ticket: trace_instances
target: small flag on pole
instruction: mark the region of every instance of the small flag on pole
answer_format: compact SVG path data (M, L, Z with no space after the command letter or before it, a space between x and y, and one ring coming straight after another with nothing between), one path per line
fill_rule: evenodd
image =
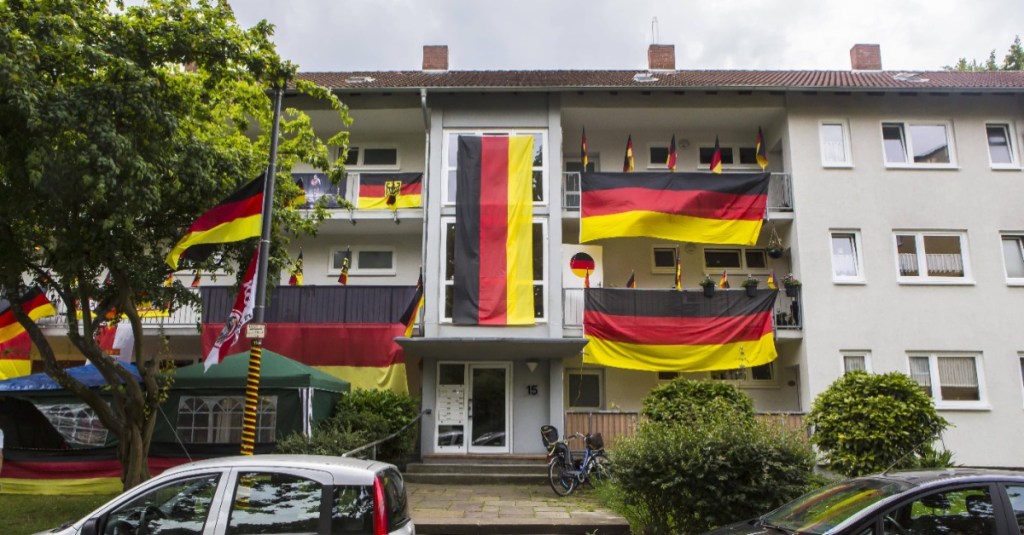
M631 139L631 135L629 135L627 142L626 150L624 158L623 168L623 172L633 172L635 167L634 163L633 146Z
M758 130L755 153L757 162L764 171L768 164L768 158L765 144L764 143L763 134L760 126Z
M342 285L347 285L348 281L348 273L350 268L351 258L351 251L347 248L344 257L343 255L341 266L341 271L338 278L338 282Z
M710 164L710 171L715 174L722 174L722 158L721 151L719 143L719 139L716 135L715 145Z
M421 269L415 292L413 297L403 314L400 320L405 327L404 335L407 339L412 336L414 328L416 324L416 320L424 305L424 294L422 270Z
M164 283L163 284L164 287L172 287L175 280L174 274L175 273L171 272L166 276Z
M303 286L303 253L301 249L293 269L292 269L288 284L291 286Z
M636 286L635 271L631 271L631 274L629 278L626 283L626 288L636 289Z
M682 291L681 264L681 258L677 248L676 255L675 278L675 284L676 290Z
M201 272L200 270L196 270L194 274L194 277L192 281L190 286L193 288L196 288L200 286L201 282Z
M673 133L669 147L668 152L666 165L671 172L675 172L677 164L677 158L678 158L675 135Z
M581 146L581 152L582 172L586 172L589 162L587 142L584 128L582 133Z
M590 271L591 270L587 269L585 274L584 283L584 288L590 288Z
M776 290L777 288L775 281L774 271L771 271L768 277L766 282L769 289Z
M723 271L723 273L719 282L718 287L722 289L726 289L730 288L726 271Z

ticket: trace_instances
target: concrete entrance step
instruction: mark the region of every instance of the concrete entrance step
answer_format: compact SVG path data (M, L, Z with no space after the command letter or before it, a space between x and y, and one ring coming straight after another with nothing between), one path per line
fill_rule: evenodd
M410 463L405 467L404 478L408 482L444 485L475 485L492 484L496 485L511 484L543 485L547 483L547 471L546 458L542 456L425 456L422 463Z

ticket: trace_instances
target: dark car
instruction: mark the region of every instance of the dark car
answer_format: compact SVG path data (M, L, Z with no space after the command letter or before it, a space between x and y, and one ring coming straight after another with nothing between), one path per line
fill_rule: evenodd
M707 533L716 535L769 533L773 534L926 535L1024 535L1024 472L971 469L949 469L945 470L899 471L844 480L806 494L758 518L721 527Z

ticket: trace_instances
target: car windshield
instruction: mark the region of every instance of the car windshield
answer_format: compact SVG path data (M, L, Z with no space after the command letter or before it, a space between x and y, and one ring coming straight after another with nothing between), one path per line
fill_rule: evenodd
M902 492L913 486L904 482L869 478L843 481L811 492L795 500L764 516L761 520L762 524L777 527L787 531L802 533L821 534L838 525L862 510L879 501Z

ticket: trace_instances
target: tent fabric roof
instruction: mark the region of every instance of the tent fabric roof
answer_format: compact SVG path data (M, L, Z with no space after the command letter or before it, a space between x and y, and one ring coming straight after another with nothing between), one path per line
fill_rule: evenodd
M45 373L42 372L0 381L0 393L7 392L23 392L63 390L63 387ZM97 368L90 364L70 368L66 370L72 377L90 388L104 386L108 384ZM119 363L131 372L139 381L141 378L135 365Z
M271 351L262 350L260 388L301 388L312 387L323 390L337 392L347 392L351 389L349 383L317 369ZM228 356L205 372L203 362L176 369L172 389L185 388L246 388L248 371L249 354L245 352Z

